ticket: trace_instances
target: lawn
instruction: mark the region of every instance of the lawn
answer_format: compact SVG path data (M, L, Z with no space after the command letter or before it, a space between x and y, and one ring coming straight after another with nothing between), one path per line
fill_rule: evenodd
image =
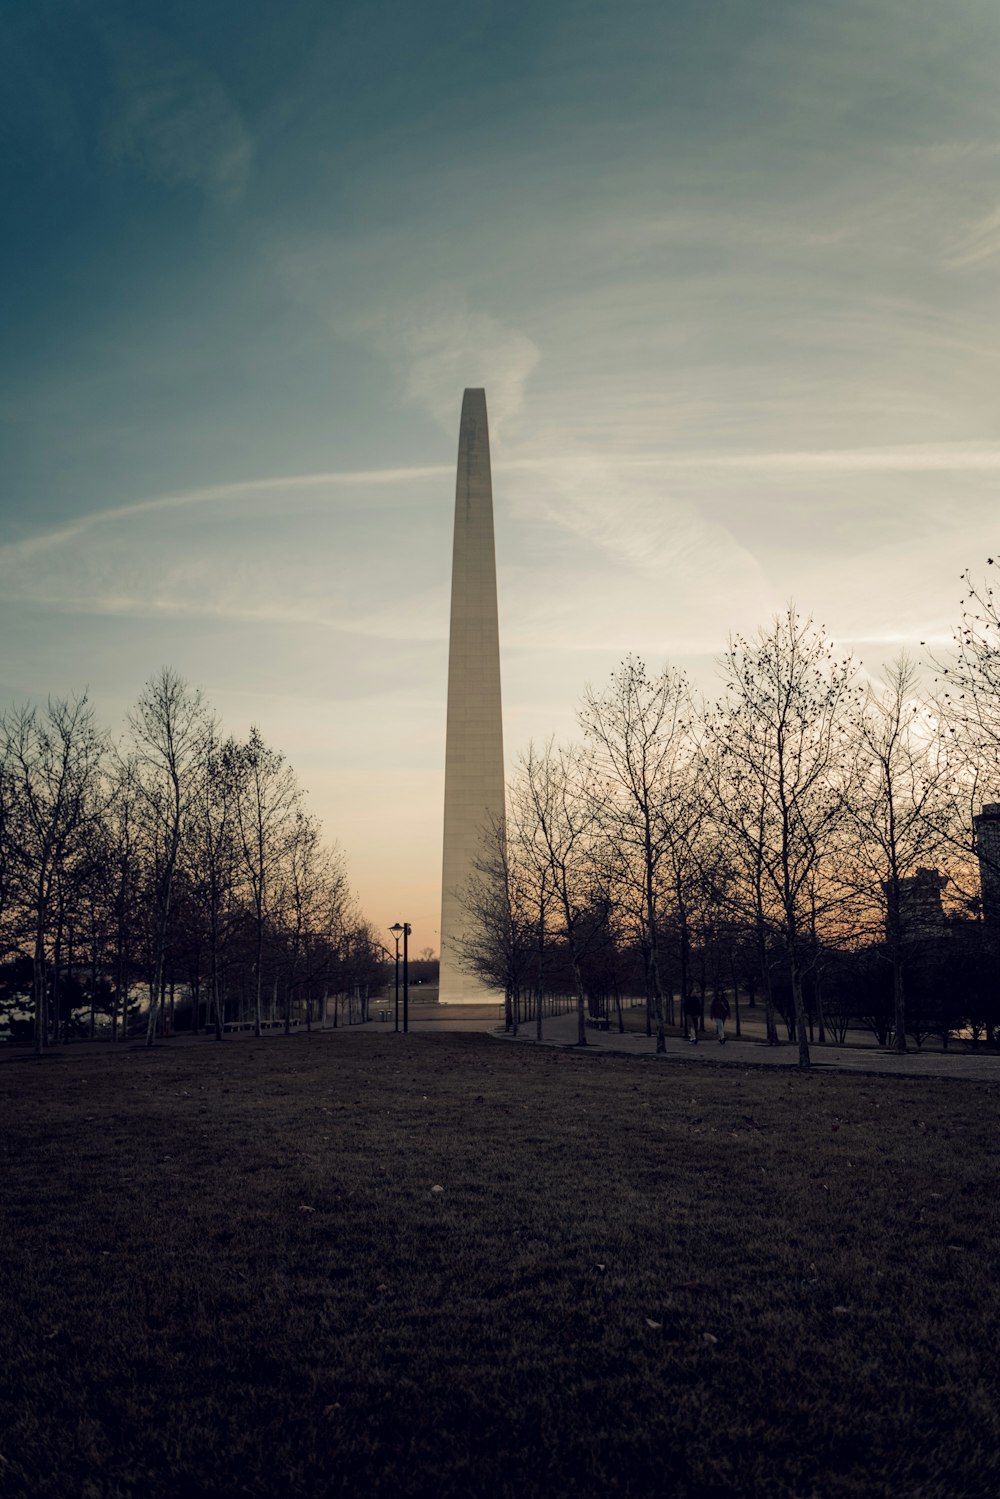
M343 1495L548 1496L633 1495L984 1499L1000 1491L997 1087L948 1080L811 1075L537 1049L476 1035L386 1033L368 1030L13 1062L0 1066L4 1190L1 1257L0 1493L62 1499Z

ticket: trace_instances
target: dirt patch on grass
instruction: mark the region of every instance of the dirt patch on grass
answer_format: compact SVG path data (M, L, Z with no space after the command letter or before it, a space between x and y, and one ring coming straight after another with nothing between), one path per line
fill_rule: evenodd
M779 1496L988 1496L999 1490L996 1086L935 1080L780 1074L501 1046L485 1036L366 1032L98 1057L0 1071L5 1185L0 1248L0 1361L8 1374L0 1400L0 1491L13 1495L149 1496L653 1494Z

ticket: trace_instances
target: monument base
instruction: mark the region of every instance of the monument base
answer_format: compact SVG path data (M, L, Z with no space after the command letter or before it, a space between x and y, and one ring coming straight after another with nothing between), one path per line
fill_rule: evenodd
M446 968L441 975L438 992L439 1004L453 1006L494 1004L503 1005L505 997L504 991L483 983L474 976L459 970L453 970L449 972Z

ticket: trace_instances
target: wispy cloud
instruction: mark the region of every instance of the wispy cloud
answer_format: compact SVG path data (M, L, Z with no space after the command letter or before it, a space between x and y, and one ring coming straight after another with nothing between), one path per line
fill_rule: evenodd
M943 165L951 167L958 163L983 163L992 164L1000 155L1000 141L988 138L973 139L947 139L921 146L915 146L899 149L899 153L922 163Z
M1000 252L1000 206L988 214L972 222L954 242L945 256L945 263L949 268L958 269L977 266L996 257Z
M788 591L789 568L835 609L839 601L852 629L892 635L895 620L919 630L927 588L880 590L876 581L916 571L931 528L958 558L968 527L981 533L989 496L968 494L962 536L940 530L932 489L912 493L902 511L892 488L871 514L867 543L828 529L827 552L816 554L807 529L787 527L781 548L765 541L772 506L785 513L798 480L812 485L805 514L826 529L845 502L836 485L840 475L871 475L874 482L952 474L968 483L1000 472L1000 445L953 443L877 448L715 452L695 450L615 457L578 450L542 455L513 452L494 463L500 547L509 567L505 584L510 644L542 638L577 650L615 643L685 651L767 615ZM72 522L0 547L0 586L8 597L101 615L185 616L314 626L389 639L440 640L446 628L448 533L452 463L266 477L205 486L89 513ZM384 506L400 518L417 513L426 500L435 519L431 532L404 530L410 541L402 553L385 546ZM759 535L744 525L748 505L759 514ZM185 509L194 515L179 529L172 516Z
M139 168L150 176L173 186L188 185L199 188L211 198L226 204L240 198L246 186L253 157L253 143L243 120L217 75L198 59L186 55L164 35L121 22L101 27L111 64L114 85L106 128L106 144L110 156Z
M424 407L449 432L455 425L456 393L467 387L484 387L488 390L491 430L498 437L507 421L521 410L528 379L542 356L539 347L524 333L487 314L464 305L435 311L430 309L409 318L391 334L386 328L379 329L379 343L392 358L402 353L407 362L404 392L406 399Z
M272 477L203 487L91 513L68 524L0 547L0 596L66 614L284 625L410 642L442 640L447 627L447 534L454 465L427 465ZM430 513L415 535L407 528L411 515ZM408 539L402 548L386 540L401 529Z
M335 335L375 351L397 375L404 400L425 410L451 436L456 427L463 388L484 387L488 393L491 436L498 437L507 423L522 410L527 383L542 358L542 348L513 319L496 315L488 306L475 305L459 275L453 284L442 280L441 256L435 256L434 238L415 249L404 280L400 280L396 236L379 233L348 239L330 236L292 246L282 245L275 251L275 270L284 287L325 321ZM331 297L331 285L337 285L340 294Z
M716 451L693 451L615 458L615 468L636 472L707 471L873 473L989 472L1000 471L1000 444L940 443L852 449L830 449L720 453ZM595 458L579 453L563 457L507 459L495 465L499 470L574 471L594 470Z
M0 546L0 561L25 560L41 552L77 539L95 528L114 524L145 514L231 501L246 496L274 493L296 493L338 486L390 486L450 474L453 470L447 465L349 471L332 471L235 481L150 498L125 505L93 511L78 517L68 524Z
M593 219L582 228L575 247L592 255L643 258L662 252L665 248L711 246L715 252L736 252L744 263L749 250L788 258L817 250L839 248L858 234L860 225L831 213L805 218L790 210L767 212L749 209L739 212L729 209L677 209L661 212L638 212L632 206L610 219L605 215Z
M404 400L423 409L451 436L455 430L462 390L470 386L487 389L491 437L502 440L504 429L523 408L527 384L543 355L537 343L517 326L471 305L467 296L453 288L431 287L422 293L409 290L405 297L335 322L337 329L378 352L399 375Z

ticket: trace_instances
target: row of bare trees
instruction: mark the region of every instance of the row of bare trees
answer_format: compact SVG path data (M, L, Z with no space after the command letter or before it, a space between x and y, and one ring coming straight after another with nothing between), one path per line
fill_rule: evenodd
M638 965L658 1050L697 978L740 997L741 989L763 997L768 1041L778 1042L776 1012L781 1012L808 1068L810 1035L844 1031L824 1015L824 979L839 1017L849 953L859 976L874 957L891 977L891 1021L875 1028L901 1052L925 1022L907 1013L908 983L916 993L934 948L955 937L950 953L967 952L974 921L982 953L989 953L999 913L981 908L978 861L992 856L974 845L973 813L983 802L1000 801L1000 624L991 591L969 585L953 658L938 663L935 696L922 695L916 665L904 656L874 681L792 607L751 638L734 637L721 663L722 689L714 703L697 700L684 674L668 665L656 674L630 655L601 690L587 689L578 714L582 740L570 747L527 748L509 785L506 820L484 831L483 854L464 896L468 920L464 959L469 969L507 993L509 1021L529 1009L541 1034L543 1005L535 998L559 985L575 993L580 1044L596 988L620 1000ZM1000 1027L1000 1006L992 1007L986 1031Z
M91 1034L97 1009L107 1012L113 1039L126 1034L138 991L146 998L145 1030L148 1043L171 1022L175 989L181 987L192 1028L209 1023L220 1037L229 1017L237 1014L260 1035L265 1013L280 1011L286 1031L300 1014L309 1022L334 1000L378 982L383 953L353 904L341 856L325 845L291 767L254 727L244 742L225 735L203 697L168 668L148 682L118 741L101 732L87 698L13 707L0 718L0 955L13 986L30 959L34 1043L37 1051L68 1030L74 999L89 990Z

